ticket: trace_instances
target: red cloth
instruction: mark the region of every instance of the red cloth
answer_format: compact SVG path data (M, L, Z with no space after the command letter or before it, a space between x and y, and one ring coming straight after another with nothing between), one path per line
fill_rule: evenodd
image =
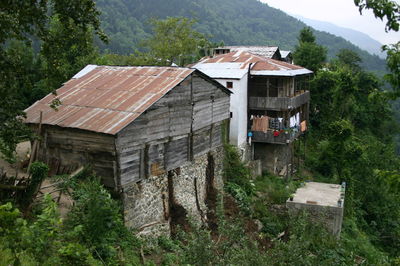
M276 137L280 135L280 132L278 131L274 131L273 136Z

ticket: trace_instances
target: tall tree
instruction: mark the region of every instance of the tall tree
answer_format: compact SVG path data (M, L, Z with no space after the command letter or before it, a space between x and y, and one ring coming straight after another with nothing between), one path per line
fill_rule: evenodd
M196 21L182 17L169 17L164 20L150 20L153 28L153 36L143 42L143 46L148 49L147 56L153 59L157 65L167 65L176 64L180 66L193 62L199 58L202 49L207 49L210 45L205 36L192 28Z
M105 41L106 37L100 27L99 13L96 8L93 0L11 0L2 2L0 14L0 151L8 160L12 161L14 151L18 142L27 137L29 132L22 122L22 118L24 114L22 111L26 106L21 100L21 95L28 87L26 83L21 82L21 66L27 65L15 64L16 61L9 48L11 40L22 40L26 42L29 47L31 37L45 42L49 34L52 17L59 17L60 24L67 28L72 22L78 30L85 32L92 28L101 39ZM61 38L60 42L69 34L74 34L66 31L64 36L58 36ZM29 67L25 70L29 72ZM46 88L49 90L55 88Z
M323 63L326 61L327 51L323 46L318 45L315 41L315 37L310 27L304 27L300 32L298 40L299 40L299 44L297 45L293 54L294 63L302 66L306 68L315 72L322 67Z
M45 36L40 53L42 60L42 72L43 78L38 85L43 91L47 91L47 93L60 87L62 83L69 79L86 65L90 63L94 63L98 57L98 52L93 43L93 33L91 28L84 28L78 27L74 21L69 17L68 22L61 23L59 16L54 16L50 22L50 26L47 36Z

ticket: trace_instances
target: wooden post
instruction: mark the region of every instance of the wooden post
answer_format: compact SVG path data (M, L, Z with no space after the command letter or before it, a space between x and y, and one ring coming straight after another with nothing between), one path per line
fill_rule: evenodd
M39 141L36 139L35 139L32 146L30 159L29 162L27 170L27 174L29 175L30 173L30 169L31 165L34 161L39 148ZM40 111L39 121L39 125L38 129L37 134L40 138L41 135L42 119L43 112L41 111Z

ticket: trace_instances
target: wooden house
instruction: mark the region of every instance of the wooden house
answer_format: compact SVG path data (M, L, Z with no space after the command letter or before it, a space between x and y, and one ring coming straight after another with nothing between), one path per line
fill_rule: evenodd
M168 232L175 223L173 210L184 208L184 213L200 220L205 218L206 214L207 191L221 182L222 156L222 147L225 129L229 115L230 92L226 88L196 69L173 67L124 67L88 65L60 88L55 95L50 94L26 109L27 117L25 122L36 128L41 123L41 140L38 158L51 166L53 173L65 173L83 165L90 164L106 186L120 193L123 199L125 219L127 225L145 233L150 232ZM49 106L56 98L62 103L56 110Z
M230 143L239 147L243 152L243 161L260 161L263 170L267 170L275 174L288 175L294 170L293 164L294 142L306 131L309 111L310 93L308 87L309 81L312 71L296 65L271 58L279 50L269 47L249 46L240 46L236 47L226 47L217 55L204 58L193 67L205 73L232 91L231 104Z

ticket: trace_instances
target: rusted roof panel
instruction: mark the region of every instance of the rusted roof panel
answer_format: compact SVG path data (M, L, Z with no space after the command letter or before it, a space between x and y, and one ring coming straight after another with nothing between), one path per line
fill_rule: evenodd
M229 49L231 52L236 51L234 52L240 51L245 52L249 52L256 55L263 56L268 58L272 58L276 53L279 53L279 47L275 46L225 46L220 48Z
M241 78L247 71L251 63L251 74L257 75L280 76L293 76L313 73L312 72L300 66L254 54L246 51L239 50L211 57L203 58L200 62L193 66L195 68L200 70L212 78Z
M72 128L76 128L114 135L136 119L142 113L192 73L195 69L172 67L118 67L89 65L67 82L57 92L57 96L51 93L25 110L27 114L26 123L39 123L40 112L42 112L42 124ZM63 103L56 111L49 106L56 97Z

